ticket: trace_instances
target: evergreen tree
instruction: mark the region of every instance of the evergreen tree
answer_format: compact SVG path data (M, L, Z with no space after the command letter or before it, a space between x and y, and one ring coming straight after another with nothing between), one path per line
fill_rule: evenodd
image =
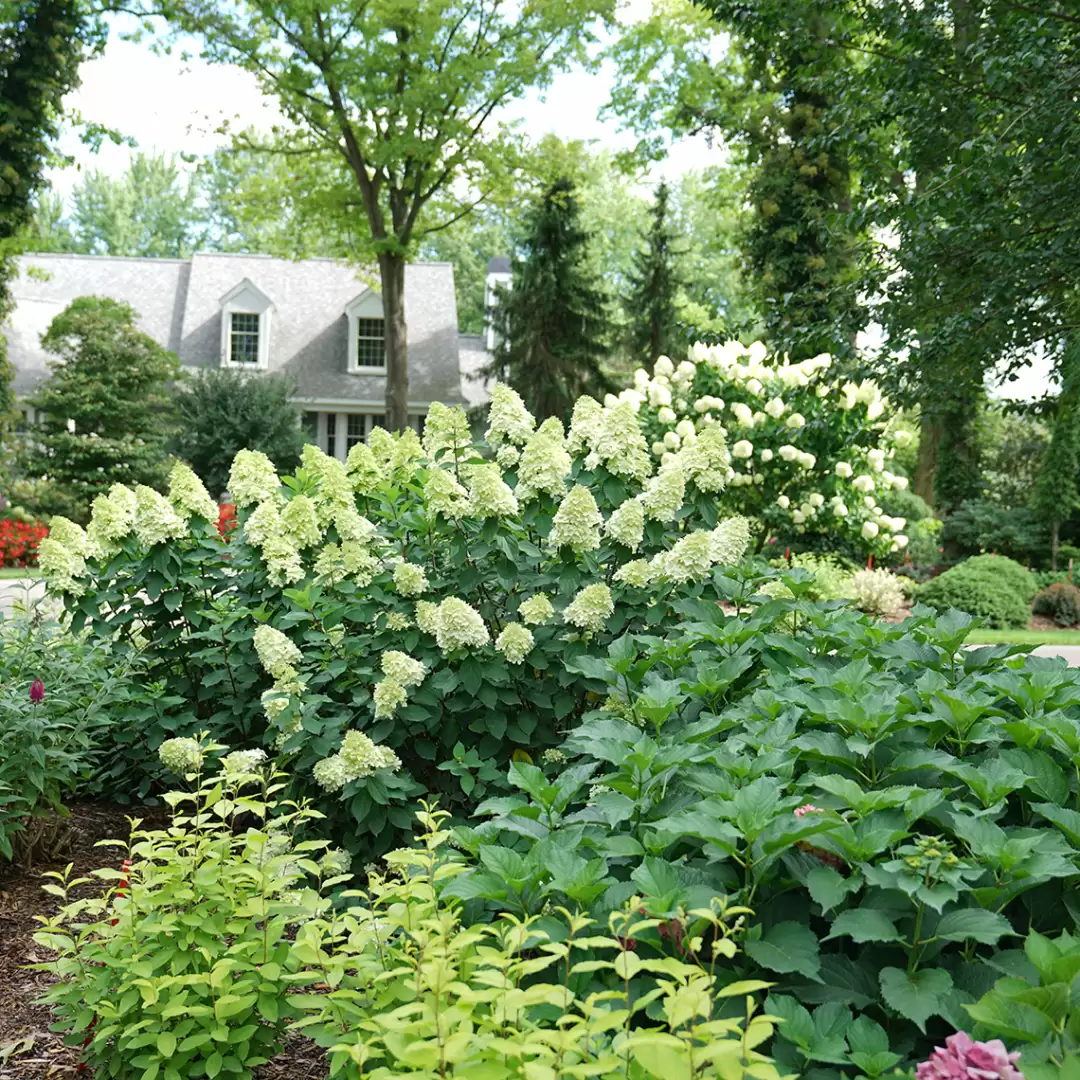
M168 385L182 374L177 358L136 327L137 315L129 305L102 297L80 297L53 319L41 343L55 358L50 360L50 376L29 402L46 417L21 452L21 470L30 477L49 477L61 507L84 518L93 497L115 483L157 485L164 480L167 440L173 433L173 407Z
M215 497L226 489L230 466L235 455L241 448L264 452L281 472L292 472L296 467L304 441L297 410L290 400L294 387L287 378L222 369L201 371L176 398L179 428L171 447L175 453L189 463Z
M678 296L682 283L678 266L674 232L670 220L669 190L665 181L657 187L655 202L650 210L651 222L642 247L635 253L626 307L629 320L628 343L632 360L641 365L647 358L650 366L661 355L670 355L678 349L680 335L680 322L677 308Z
M613 330L608 298L588 262L589 235L580 225L580 209L571 180L555 180L526 219L519 257L514 260L512 289L500 291L494 319L499 341L491 370L521 394L532 413L540 419L554 415L567 421L577 398L584 394L601 395L612 387L601 365L610 348Z
M1060 526L1080 507L1080 376L1080 339L1075 339L1063 358L1061 366L1061 391L1057 401L1051 429L1051 438L1035 488L1033 507L1042 520L1050 525L1052 570L1057 570Z

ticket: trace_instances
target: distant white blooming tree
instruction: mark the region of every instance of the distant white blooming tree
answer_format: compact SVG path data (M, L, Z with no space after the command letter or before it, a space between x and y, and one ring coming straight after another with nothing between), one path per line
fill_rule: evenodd
M296 476L281 479L264 454L241 451L227 483L239 510L239 528L221 538L216 507L197 477L183 464L173 468L167 495L117 486L95 500L87 529L59 519L39 553L51 586L65 594L75 620L126 641L136 630L148 669L144 704L150 746L207 731L219 743L276 751L327 813L341 817L357 848L384 847L412 827L412 801L422 793L440 793L452 804L466 805L504 778L515 753L522 767L559 741L562 731L590 706L588 665L631 636L675 627L695 597L711 618L730 583L722 569L740 561L750 539L744 517L720 515L720 503L733 470L722 426L714 423L656 461L641 423L653 419L633 401L578 399L568 432L557 418L536 424L514 390L495 386L486 438L475 444L463 411L433 405L423 435L377 431L343 463L308 445Z
M911 438L909 431L894 428L887 403L871 380L857 384L830 376L831 358L825 354L795 363L768 358L764 345L730 342L719 346L694 345L687 360L676 366L666 357L658 358L651 375L641 368L635 373L633 386L614 399L636 410L662 472L668 460L684 460L704 443L730 441L731 474L723 500L724 509L750 518L759 550L771 538L795 540L814 534L827 538L835 547L880 557L906 548L905 519L887 515L879 503L890 488L905 489L909 480L887 468L897 448Z

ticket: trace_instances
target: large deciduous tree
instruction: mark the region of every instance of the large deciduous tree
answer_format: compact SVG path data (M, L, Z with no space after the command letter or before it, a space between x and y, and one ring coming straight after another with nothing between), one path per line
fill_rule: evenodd
M540 418L555 416L568 421L574 402L583 394L599 395L612 388L602 366L610 351L614 334L609 301L588 259L589 236L580 225L580 211L570 179L555 181L529 214L513 267L512 289L500 290L494 318L498 343L491 371L521 394L529 410Z
M43 348L52 354L49 377L29 401L45 417L21 452L21 470L30 477L48 477L66 500L65 509L72 502L84 516L93 497L115 483L156 485L163 482L167 440L173 433L174 408L170 386L182 374L178 359L136 327L137 315L129 305L102 297L80 297L54 318L42 339Z
M175 30L200 34L207 59L241 65L257 75L264 90L274 96L290 124L279 145L302 160L305 155L339 163L333 179L317 194L330 214L356 222L357 260L375 258L380 272L386 333L388 423L397 429L407 426L408 394L404 284L406 259L427 234L468 213L475 204L511 178L515 138L501 119L499 109L531 88L546 86L554 73L586 55L595 20L612 16L615 0L568 0L508 5L499 0L293 0L272 4L256 0L168 0L161 7Z

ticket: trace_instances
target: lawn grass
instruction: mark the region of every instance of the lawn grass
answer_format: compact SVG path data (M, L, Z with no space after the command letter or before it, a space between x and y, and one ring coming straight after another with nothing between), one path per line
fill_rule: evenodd
M0 580L23 579L37 580L42 576L37 569L13 567L7 568L0 567Z
M1000 630L980 628L972 631L967 640L974 644L1016 644L1037 646L1038 645L1080 645L1080 630L1046 630L1020 629Z

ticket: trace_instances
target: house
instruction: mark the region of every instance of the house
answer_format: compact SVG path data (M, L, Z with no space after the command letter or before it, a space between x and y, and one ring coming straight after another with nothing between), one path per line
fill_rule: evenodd
M218 367L289 375L296 386L294 400L315 443L340 460L377 425L384 424L386 374L383 312L377 280L362 280L355 268L331 259L286 260L266 256L199 253L187 260L58 254L22 255L13 287L14 309L4 330L15 371L15 398L25 399L47 375L47 356L39 341L53 318L78 296L98 295L129 303L138 314L140 327L161 345L176 353L187 370ZM406 267L405 314L408 335L409 419L418 431L432 402L475 406L486 400L486 386L473 375L488 361L481 335L459 335L452 265L445 263L416 263ZM34 419L28 406L23 406L28 422Z

